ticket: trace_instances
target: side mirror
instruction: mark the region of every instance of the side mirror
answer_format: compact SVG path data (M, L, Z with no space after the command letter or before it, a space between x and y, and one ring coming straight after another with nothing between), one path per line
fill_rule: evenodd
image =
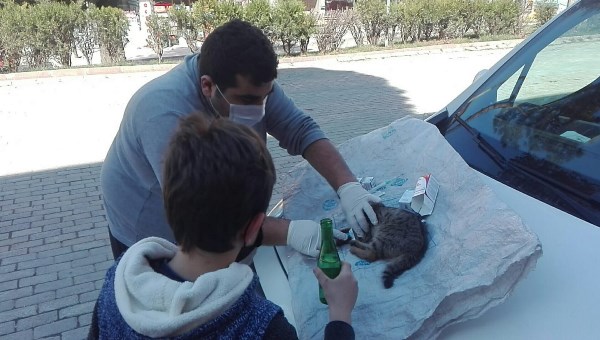
M483 69L478 72L477 73L474 77L472 82L474 83L475 82L484 74L489 70L487 69Z

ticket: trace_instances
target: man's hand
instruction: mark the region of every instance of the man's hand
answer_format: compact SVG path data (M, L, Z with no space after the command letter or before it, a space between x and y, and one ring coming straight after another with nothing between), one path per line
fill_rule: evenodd
M352 229L357 237L363 237L365 233L369 231L369 224L365 216L366 214L373 225L378 223L376 215L370 203L377 203L382 202L380 198L367 192L358 182L349 182L339 187L337 192L341 202L342 208Z
M287 240L287 244L299 252L309 256L318 257L321 244L320 226L317 222L310 220L295 220L290 222L288 229ZM335 239L346 240L348 236L344 233L334 228L333 233Z

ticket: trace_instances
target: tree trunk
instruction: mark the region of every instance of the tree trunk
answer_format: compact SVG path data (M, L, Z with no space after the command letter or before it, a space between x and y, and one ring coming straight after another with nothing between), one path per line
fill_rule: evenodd
M100 46L100 50L101 64L104 65L109 65L112 63L112 59L108 50L104 44L101 44Z

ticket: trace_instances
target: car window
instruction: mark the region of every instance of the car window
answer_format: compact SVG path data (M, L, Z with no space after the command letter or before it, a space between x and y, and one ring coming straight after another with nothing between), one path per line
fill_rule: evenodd
M600 144L600 3L596 1L582 1L577 8L560 17L529 42L494 73L459 109L456 114L475 132L476 138L481 139L505 160L522 168L545 180L577 190L585 188L587 197L595 196L599 200L600 191L589 190L590 185L600 187Z
M600 27L577 35L567 35L571 32L581 31L581 27L588 26L588 22L599 18L594 17L587 20L566 33L566 35L557 39L537 54L520 87L516 88L518 79L523 72L523 67L513 74L499 89L497 97L501 100L507 100L516 90L515 104L528 102L533 104L542 105L552 102L577 91L591 83L600 75L600 63L597 54L600 50Z

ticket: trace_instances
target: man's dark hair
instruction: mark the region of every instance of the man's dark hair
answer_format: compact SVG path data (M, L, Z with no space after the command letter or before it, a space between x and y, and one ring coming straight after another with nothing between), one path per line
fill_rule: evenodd
M247 226L249 221L259 213L264 213L268 207L276 177L273 162L264 142L251 128L220 118L212 119L201 113L195 113L181 120L177 131L173 137L168 148L164 165L163 196L167 219L173 231L177 242L185 253L196 247L206 251L221 253L233 249L233 241L236 235Z
M228 88L236 86L236 75L247 76L253 85L258 86L274 80L277 76L278 60L273 48L272 44L261 30L247 22L235 19L217 28L207 36L200 49L199 65L200 75L209 75L223 92Z

